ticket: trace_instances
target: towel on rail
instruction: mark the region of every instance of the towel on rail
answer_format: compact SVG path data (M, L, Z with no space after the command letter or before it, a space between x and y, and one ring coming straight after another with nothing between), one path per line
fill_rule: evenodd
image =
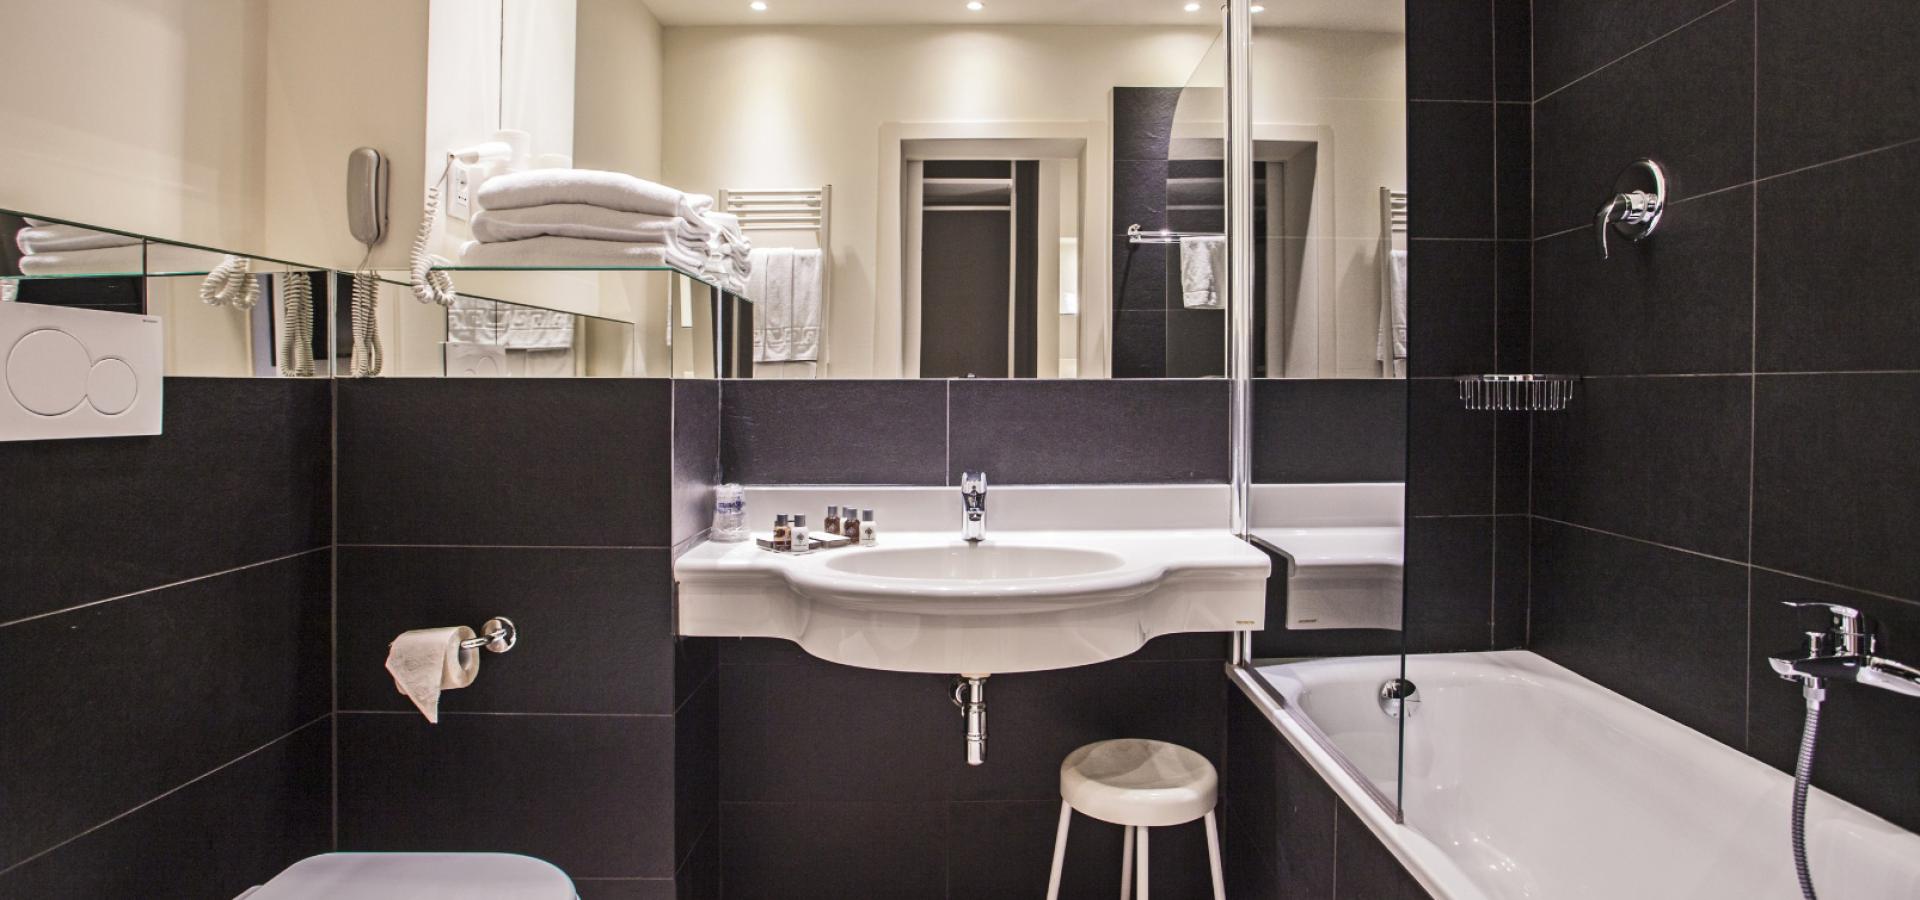
M754 305L755 315L753 338L755 361L764 363L818 361L824 318L824 253L817 249L766 248L752 251L754 262L746 287L747 295Z
M1225 254L1226 246L1225 237L1217 235L1184 236L1180 240L1182 294L1184 307L1191 309L1221 309L1226 277Z
M1408 349L1407 306L1407 250L1391 250L1388 261L1388 294L1381 306L1376 349L1376 358L1381 364L1383 376L1401 378L1406 377L1406 362Z
M557 204L581 204L628 212L695 220L713 207L712 197L686 193L670 187L623 173L581 169L540 169L497 176L482 183L475 197L484 210L503 210Z
M21 229L16 235L15 244L23 254L34 254L135 246L143 242L139 237L103 232L72 225L50 224Z
M468 241L461 250L461 263L468 266L619 267L670 265L688 272L698 272L707 264L707 254L682 247L677 243L629 243L551 236L491 243Z
M680 217L639 213L583 204L565 203L506 209L487 209L475 214L471 222L473 236L481 242L494 243L550 236L630 243L662 243L677 240L690 250L697 250L706 239L702 231Z
M25 276L159 273L200 274L208 272L222 261L222 255L208 251L166 244L136 245L129 246L22 255L19 260L20 271Z
M458 295L448 309L448 342L496 345L515 350L539 350L566 349L573 346L575 318L569 313Z

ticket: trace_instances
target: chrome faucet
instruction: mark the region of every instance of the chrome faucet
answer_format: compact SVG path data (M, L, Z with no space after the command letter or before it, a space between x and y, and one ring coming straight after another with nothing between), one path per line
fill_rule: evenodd
M986 501L987 479L985 471L977 472L963 472L960 483L963 505L962 538L968 542L977 543L985 540L986 526Z
M1804 656L1797 659L1770 658L1769 662L1775 673L1787 680L1798 682L1805 688L1817 691L1826 679L1846 680L1920 698L1920 669L1877 655L1878 641L1872 621L1855 608L1833 603L1788 601L1786 606L1823 608L1831 615L1828 630L1807 632Z

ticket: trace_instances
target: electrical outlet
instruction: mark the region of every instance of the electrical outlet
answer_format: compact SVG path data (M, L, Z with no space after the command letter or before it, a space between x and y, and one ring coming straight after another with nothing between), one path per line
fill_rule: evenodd
M471 219L473 186L476 180L476 167L454 161L449 174L449 184L447 208L448 218L464 221Z

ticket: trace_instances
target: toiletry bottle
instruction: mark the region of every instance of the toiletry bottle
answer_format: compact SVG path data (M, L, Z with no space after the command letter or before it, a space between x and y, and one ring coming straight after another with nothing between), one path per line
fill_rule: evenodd
M718 542L736 542L745 540L750 536L745 517L744 491L739 484L729 483L717 487L715 493L715 509L711 532L711 539Z
M859 509L850 505L843 507L842 526L841 534L857 541L860 533L859 524Z
M791 528L791 539L792 549L796 551L803 551L811 549L809 533L805 514L795 514Z
M877 545L877 532L874 520L874 509L869 509L862 510L859 528L861 547L872 547Z
M780 513L776 518L773 530L772 543L772 549L777 552L789 552L792 548L791 529L788 516Z
M828 535L839 536L842 530L839 506L829 505L826 509L826 513L823 523L823 532Z

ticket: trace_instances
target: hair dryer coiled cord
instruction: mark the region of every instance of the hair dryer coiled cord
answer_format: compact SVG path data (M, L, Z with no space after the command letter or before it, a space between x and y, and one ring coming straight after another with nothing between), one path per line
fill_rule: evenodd
M452 303L456 295L450 276L444 271L432 269L436 261L429 251L433 228L436 220L442 189L447 182L454 157L449 155L441 177L428 189L418 232L411 248L411 285L415 296L420 302L448 306Z
M384 367L384 349L379 335L378 318L378 282L374 273L367 268L367 260L363 259L362 263L353 274L350 303L350 324L352 332L352 353L350 363L351 377L370 377L380 375Z
M234 255L225 255L221 262L212 268L201 285L199 293L203 302L211 306L227 306L243 311L251 310L257 303L260 293L259 285L251 270L251 262L249 258Z
M310 377L314 375L313 334L313 305L312 274L304 272L290 272L282 277L282 338L278 368L281 375L287 377Z

